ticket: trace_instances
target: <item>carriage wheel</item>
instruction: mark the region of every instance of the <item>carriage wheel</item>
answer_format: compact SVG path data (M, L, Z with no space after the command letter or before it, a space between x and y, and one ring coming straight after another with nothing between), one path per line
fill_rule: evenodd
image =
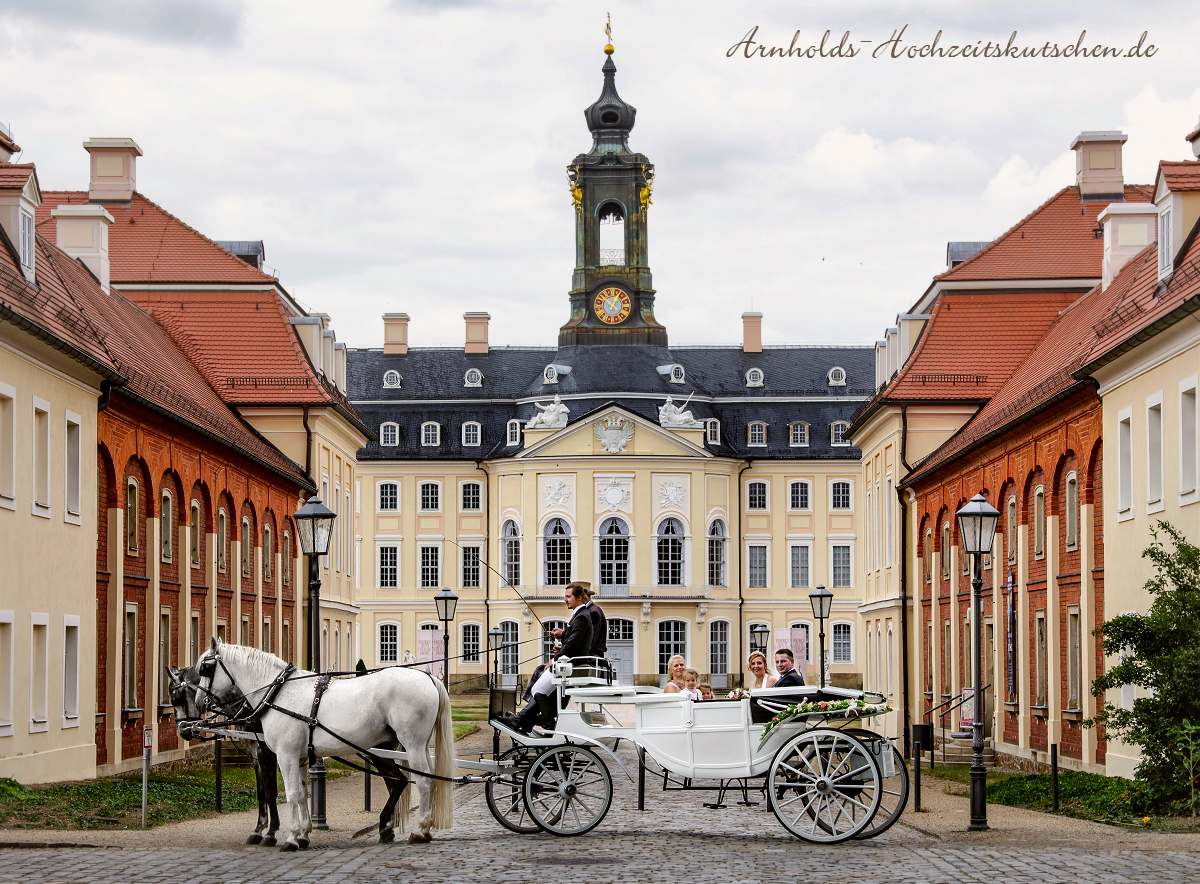
M596 827L608 812L613 794L612 780L605 764L593 751L584 747L569 744L547 748L534 760L526 775L524 785L524 802L530 817L543 831L560 836L581 835Z
M517 763L500 778L487 780L484 787L485 800L494 818L504 827L517 834L536 834L542 830L531 820L524 802L524 781L530 765L539 750L521 746L515 746L499 756L500 761L513 760Z
M900 817L906 808L910 789L909 773L903 756L895 746L891 745L895 774L891 777L883 779L881 787L881 796L878 810L864 829L854 837L858 839L872 838L888 830Z
M836 843L856 836L869 825L880 804L882 782L879 769L869 750L859 739L836 730L818 728L793 737L779 751L771 763L767 786L768 801L776 817L787 830L802 840L821 843Z

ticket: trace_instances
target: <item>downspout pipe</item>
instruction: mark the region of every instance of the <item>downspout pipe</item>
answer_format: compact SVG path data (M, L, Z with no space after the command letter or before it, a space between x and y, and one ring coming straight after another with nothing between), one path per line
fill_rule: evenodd
M739 568L737 576L738 596L738 647L741 658L745 660L746 650L741 643L744 637L744 596L742 576L742 563L740 552L742 545L742 502L741 479L744 472L752 467L753 462L748 459L744 466L739 470L735 484L735 494L736 532ZM739 681L741 671L739 668Z
M491 539L491 528L492 496L489 484L489 475L484 467L482 460L475 460L475 469L484 475L485 497L485 522L484 531L485 543L483 554L486 560L490 560ZM490 670L492 660L491 649L488 645L491 625L490 616L490 589L493 576L491 570L481 569L481 577L486 574L486 581L484 585L484 597L485 615L484 634L481 641L488 650L486 657L486 669ZM492 684L490 679L486 687L491 688Z
M105 411L110 405L113 387L113 383L111 379L103 379L100 385L100 394L97 401L97 413Z
M909 757L911 753L910 658L908 576L908 527L907 504L904 491L897 482L896 491L899 505L901 534L900 543L899 584L901 627L902 680L901 686L903 713L902 721L903 733L904 757ZM903 405L901 409L900 461L906 472L906 476L912 469L907 460L907 406Z
M312 449L313 435L309 423L309 406L305 404L302 408L302 421L306 436L305 470L305 474L312 478ZM314 478L314 483L315 487L319 488L319 483L316 483Z

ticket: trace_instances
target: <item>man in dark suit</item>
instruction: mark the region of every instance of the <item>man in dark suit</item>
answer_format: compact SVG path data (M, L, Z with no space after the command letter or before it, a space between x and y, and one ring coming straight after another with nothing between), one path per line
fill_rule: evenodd
M607 619L603 610L594 600L594 593L590 584L582 583L587 593L588 602L585 607L591 618L592 624L592 639L589 655L600 658L605 658L607 650Z
M567 627L561 634L562 645L555 656L567 658L590 655L592 646L592 615L586 610L587 590L582 584L572 583L564 588L564 601L571 614ZM551 665L546 667L533 685L531 701L515 715L503 718L504 723L521 733L529 733L535 724L550 729L554 727L558 712L556 706Z
M776 688L804 686L805 683L802 674L795 668L793 651L789 648L781 648L776 651L774 659L776 668L781 675L773 687Z

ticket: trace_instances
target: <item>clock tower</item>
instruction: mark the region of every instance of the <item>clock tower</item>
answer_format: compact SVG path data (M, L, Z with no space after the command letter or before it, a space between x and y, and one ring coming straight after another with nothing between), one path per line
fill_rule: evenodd
M606 60L602 68L604 79L601 95L584 113L594 140L590 151L578 155L566 169L574 211L576 262L570 294L571 317L560 329L559 346L591 344L667 346L666 329L653 317L654 293L648 259L647 223L654 178L654 167L645 155L630 151L627 138L634 125L636 109L620 98L615 85L615 68L612 43L605 46Z

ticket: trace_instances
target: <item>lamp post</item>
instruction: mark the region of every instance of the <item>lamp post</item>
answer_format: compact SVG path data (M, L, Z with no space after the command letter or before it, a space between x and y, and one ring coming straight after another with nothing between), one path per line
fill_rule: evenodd
M443 679L444 683L449 691L448 665L449 655L449 625L454 618L459 597L447 587L443 587L434 597L434 601L438 618L442 624L444 653L443 658Z
M751 650L766 654L770 630L767 625L760 623L755 623L750 627L751 643Z
M823 688L826 684L825 636L825 621L829 618L833 599L833 594L823 585L819 585L809 595L814 617L818 620L819 636L819 687Z
M328 553L336 513L324 505L320 498L314 495L294 514L301 548L308 561L308 663L312 671L320 673L322 669L320 642L320 594L319 557ZM326 830L325 769L322 758L310 749L309 762L312 825L319 830Z
M973 630L973 687L972 762L970 769L970 818L967 831L982 831L988 829L986 804L986 770L983 759L983 712L981 650L981 632L982 556L991 551L999 513L982 494L977 494L956 513L963 551L973 555L972 604Z
M498 656L503 636L503 631L498 627L493 627L488 633L488 641L489 649L492 654L492 687L499 687L499 663Z

